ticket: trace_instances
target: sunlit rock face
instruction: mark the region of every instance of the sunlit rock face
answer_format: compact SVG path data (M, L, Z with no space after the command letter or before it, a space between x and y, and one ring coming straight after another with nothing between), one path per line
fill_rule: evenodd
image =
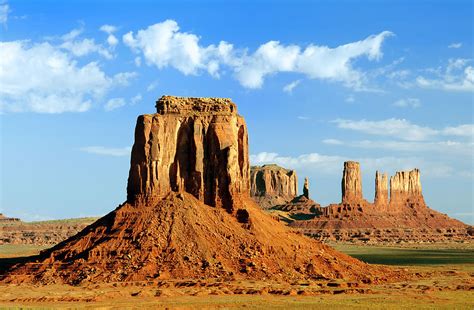
M251 188L250 192L253 199L259 203L264 208L272 207L276 205L285 203L293 199L297 194L298 183L297 180L297 175L295 171L286 169L274 164L268 164L270 165L258 166L252 166L250 170L250 180Z
M138 116L135 132L135 140L132 150L127 190L127 199L131 202L140 199L149 199L160 198L172 191L185 191L209 205L224 208L231 212L234 208L235 201L241 195L249 196L249 169L247 128L244 120L237 112L236 106L230 99L220 98L189 98L164 96L156 102L157 113Z

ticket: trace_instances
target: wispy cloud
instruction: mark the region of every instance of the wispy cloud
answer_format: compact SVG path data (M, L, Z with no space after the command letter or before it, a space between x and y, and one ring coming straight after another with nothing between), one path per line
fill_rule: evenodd
M80 150L87 153L100 155L109 156L119 157L124 156L129 156L131 151L131 147L115 148L106 147L102 146L86 146L88 147L84 147L80 148Z
M1 25L6 26L8 21L8 14L10 13L10 9L8 3L4 2L6 3L0 3L0 24L3 24Z
M394 106L399 107L405 108L406 107L417 108L421 106L421 101L417 98L406 98L404 99L400 99L393 103Z
M405 119L399 119L392 118L380 121L358 120L337 119L332 121L338 128L356 131L371 135L386 136L390 136L399 139L409 141L419 141L428 140L434 137L441 136L448 136L471 137L471 140L474 135L474 124L464 124L456 126L451 126L440 129L436 129L425 126L416 125Z
M415 80L416 85L423 88L427 88L438 89L447 91L472 92L474 91L474 67L468 64L472 62L470 59L450 59L446 67L442 69L429 70L432 76L420 75Z
M471 156L474 149L474 142L444 141L425 142L423 141L407 141L385 140L356 140L344 141L333 139L324 139L322 142L329 145L340 145L346 147L350 147L366 149L379 149L386 150L409 153L430 153L460 155L467 156Z
M307 116L298 116L296 117L300 120L310 120L311 118Z
M117 109L126 105L126 102L124 98L111 98L113 99L109 99L105 105L104 108L106 111L111 111Z
M416 157L394 157L390 156L384 157L366 157L352 158L336 155L325 155L317 153L311 153L294 156L283 156L273 152L261 152L261 153L250 155L250 160L253 165L260 165L274 163L290 169L296 169L297 171L314 172L321 174L333 175L341 173L344 161L351 160L355 160L360 162L362 171L372 171L381 170L386 171L392 174L396 171L409 170L415 168L420 168L423 172L423 176L436 177L446 177L457 173L451 166L439 162L429 161L424 158Z
M283 91L287 93L291 94L294 88L298 86L301 81L302 80L296 80L288 84L283 87Z
M460 42L455 42L457 43L453 43L448 46L448 48L454 49L458 49L462 47L462 43Z
M324 45L317 45L313 43L303 47L296 45L285 45L277 41L269 41L259 46L253 53L249 53L247 48L234 48L233 44L224 41L206 46L201 45L199 36L194 34L180 31L177 21L167 20L137 31L137 33L129 32L123 36L123 42L137 53L142 55L147 60L147 64L153 65L160 69L171 67L176 69L186 75L196 75L203 71L218 79L223 72L222 67L230 68L234 76L243 87L254 89L261 88L266 77L282 72L291 72L301 74L311 79L318 79L341 83L346 86L358 90L366 89L366 75L359 69L354 68L353 64L357 58L366 58L371 61L379 60L382 56L382 43L393 34L387 30L358 41L349 43L332 48Z
M404 119L398 119L393 118L380 121L357 120L337 119L331 122L336 124L338 128L356 131L372 135L389 136L393 136L405 140L411 141L424 140L437 134L437 131L428 127L425 127L413 124Z

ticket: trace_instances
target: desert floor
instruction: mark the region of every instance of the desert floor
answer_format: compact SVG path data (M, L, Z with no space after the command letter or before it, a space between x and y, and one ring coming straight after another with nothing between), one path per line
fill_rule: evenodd
M474 248L473 244L392 246L388 247L341 244L334 244L337 249L370 263L394 265L394 268L402 268L414 273L415 277L409 281L376 285L370 285L330 281L308 281L289 284L274 283L265 281L236 281L230 283L204 280L135 282L125 283L87 284L79 286L57 285L0 285L0 308L118 308L176 308L183 309L192 308L207 309L244 307L254 309L285 308L300 309L365 309L369 308L398 309L474 309ZM18 258L38 253L41 247L26 245L1 245L0 250L0 269L7 262Z

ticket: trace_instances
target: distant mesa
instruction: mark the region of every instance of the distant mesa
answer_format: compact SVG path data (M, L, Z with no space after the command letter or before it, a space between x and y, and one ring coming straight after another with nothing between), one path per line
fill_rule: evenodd
M275 164L269 164L271 165L256 166L252 166L250 170L250 193L252 197L259 205L265 209L277 205L286 203L292 200L298 194L298 184L297 175L294 170L288 170Z
M297 196L287 203L283 204L277 204L270 208L265 207L271 211L279 211L278 215L291 226L302 231L306 234L321 240L333 240L357 242L385 242L389 243L406 242L462 241L472 239L472 227L427 207L423 196L419 170L403 171L396 172L390 179L390 187L388 180L388 175L377 171L375 177L375 195L373 203L367 201L363 196L361 171L359 162L349 161L344 163L341 185L341 202L323 207L304 195ZM305 185L306 193L310 190Z

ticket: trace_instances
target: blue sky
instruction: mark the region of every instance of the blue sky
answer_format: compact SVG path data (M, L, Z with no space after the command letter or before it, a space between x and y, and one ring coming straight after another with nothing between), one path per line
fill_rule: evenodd
M125 200L130 151L136 116L154 112L154 103L161 95L231 97L248 123L252 164L275 163L297 170L301 184L304 176L310 177L311 197L324 205L340 201L340 184L343 160L361 161L364 196L373 200L375 170L393 173L398 170L420 168L425 199L430 207L472 224L474 220L473 209L474 164L473 133L474 56L473 43L473 5L471 1L271 1L208 2L186 1L3 1L0 5L0 32L1 212L28 220L73 217L105 214Z

